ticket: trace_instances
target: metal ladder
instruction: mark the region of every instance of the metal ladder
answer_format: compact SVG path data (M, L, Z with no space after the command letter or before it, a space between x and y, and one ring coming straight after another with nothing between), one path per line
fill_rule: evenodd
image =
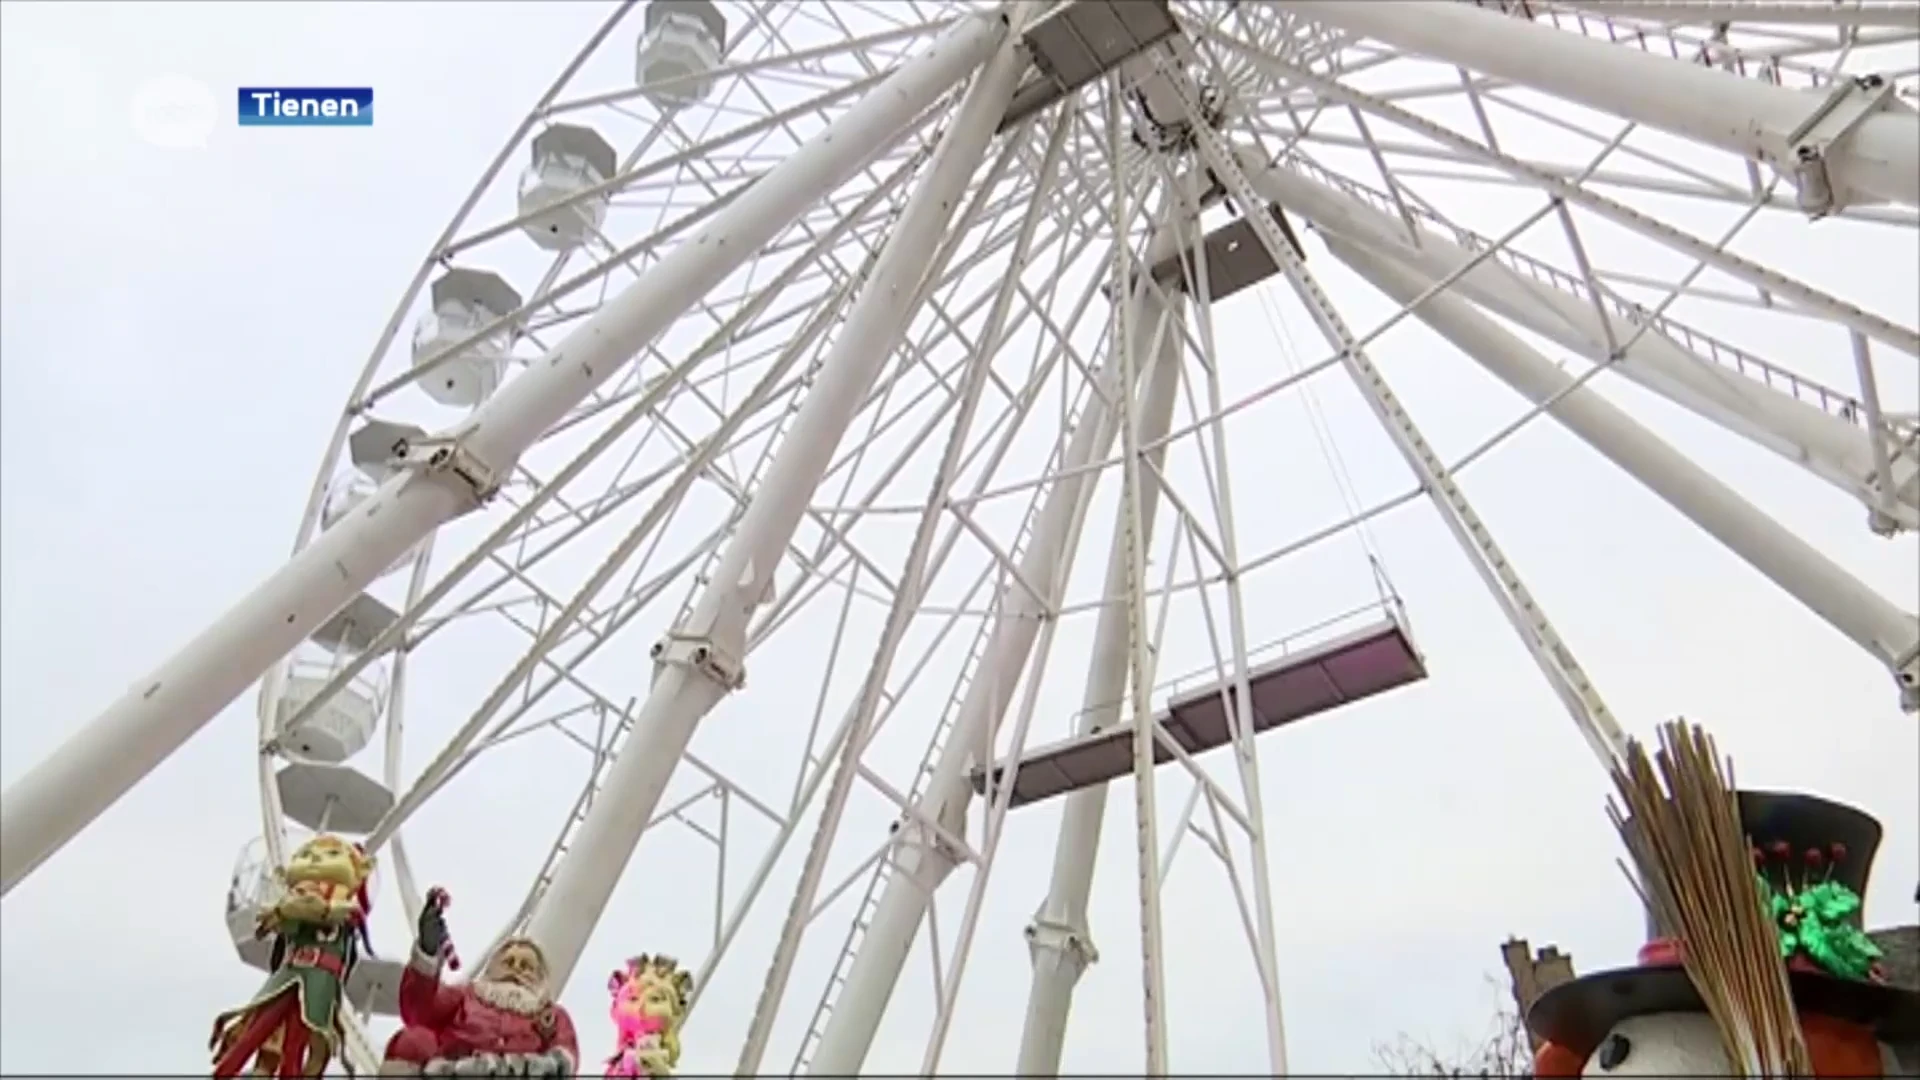
M897 866L890 845L871 875L856 916L839 953L794 1060L790 1075L804 1075L816 1052L851 967ZM996 620L984 617L971 643L953 692L935 729L907 797L908 806L919 806L977 674L977 667L987 647ZM1031 540L1035 524L1055 481L1051 478L1035 487L1035 493L1009 554L1008 564L1017 568ZM1083 415L1091 391L1077 400L1070 411L1055 454L1056 464ZM997 602L1019 586L1010 569L1003 574L1003 584Z
M546 859L533 886L511 924L513 933L523 933L534 910L551 884L560 863L569 850L574 839L604 783L609 765L618 755L638 709L635 705L620 716L614 730L608 736L602 751L596 758L588 782L583 787L566 823Z
M1630 16L1609 16L1593 10L1561 9L1552 4L1531 3L1526 0L1462 0L1475 6L1494 10L1523 21L1544 22L1560 30L1678 60L1715 66L1729 58L1707 54L1703 50L1726 47L1725 43L1690 39L1677 35L1673 29L1660 27L1650 11ZM1790 89L1831 89L1835 77L1810 65L1763 56L1752 57L1737 53L1724 68L1734 74ZM1699 4L1690 4L1685 11L1689 20L1710 21L1716 13L1733 18L1754 13L1754 7L1738 3L1721 3L1721 11L1703 10ZM1899 89L1899 95L1912 100L1917 94L1910 84Z

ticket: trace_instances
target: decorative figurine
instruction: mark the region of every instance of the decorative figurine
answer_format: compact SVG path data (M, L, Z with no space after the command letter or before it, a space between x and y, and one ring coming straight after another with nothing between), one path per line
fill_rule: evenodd
M1549 989L1531 1006L1526 1023L1544 1042L1534 1061L1536 1077L1673 1077L1788 1074L1819 1078L1896 1076L1896 1056L1920 1035L1920 993L1886 984L1877 966L1878 948L1863 931L1861 901L1882 830L1876 819L1854 808L1802 793L1728 792L1721 783L1684 781L1679 795L1637 799L1631 817L1615 809L1615 820L1634 857L1648 904L1649 939L1635 967L1589 974ZM1676 777L1687 747L1663 738L1661 768ZM1652 778L1642 758L1641 773L1622 790ZM1751 867L1738 858L1743 847L1751 850ZM1694 757L1710 756L1709 741Z
M430 891L418 922L416 943L398 989L402 1028L387 1045L381 1070L383 1076L502 1076L572 1078L577 1075L578 1051L575 1029L568 1012L554 1001L547 961L539 946L530 939L515 936L502 942L471 981L462 986L442 983L439 971L453 954L445 920L448 894L437 888Z
M618 1041L605 1073L608 1078L671 1077L680 1053L678 1032L685 1016L693 986L692 974L680 969L676 961L664 955L654 956L640 955L612 974L607 987L613 999L610 1010Z
M320 835L304 843L274 875L280 887L278 898L259 913L256 934L273 939L269 976L260 991L244 1006L217 1017L211 1042L214 1078L238 1077L251 1062L253 1075L289 1077L320 1076L342 1043L339 1016L346 980L366 942L366 919L370 908L367 886L374 862L360 846L331 835Z

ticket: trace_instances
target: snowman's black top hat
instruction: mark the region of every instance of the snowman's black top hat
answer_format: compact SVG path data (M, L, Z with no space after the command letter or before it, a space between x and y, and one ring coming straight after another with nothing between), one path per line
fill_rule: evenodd
M1759 874L1776 894L1787 899L1787 923L1799 918L1796 898L1816 886L1832 882L1863 898L1882 830L1876 819L1855 808L1804 793L1738 792L1740 812ZM1590 1053L1616 1024L1635 1015L1702 1010L1705 1006L1683 967L1680 942L1648 915L1649 938L1635 967L1596 972L1545 991L1528 1012L1527 1025L1536 1035L1583 1055ZM1920 994L1879 982L1878 971L1836 973L1825 969L1802 950L1787 960L1792 993L1798 1010L1873 1026L1882 1042L1920 1038ZM1861 931L1863 911L1857 906L1837 919L1840 930Z

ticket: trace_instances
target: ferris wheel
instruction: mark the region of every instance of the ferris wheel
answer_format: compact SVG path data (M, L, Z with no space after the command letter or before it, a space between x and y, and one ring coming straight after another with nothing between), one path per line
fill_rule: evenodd
M564 982L640 876L653 875L636 947L681 914L695 858L713 869L711 927L659 946L701 950L698 986L726 968L757 987L757 1007L716 1025L705 1051L716 1071L852 1076L871 1063L905 969L932 960L936 988L907 1067L938 1070L983 913L999 895L1039 905L1024 931L1033 966L1017 1073L1057 1075L1077 984L1098 955L1087 909L1113 780L1134 835L1116 838L1139 909L1140 973L1145 1075L1167 1075L1167 952L1180 939L1161 902L1184 837L1225 866L1220 918L1242 926L1271 1069L1286 1071L1275 904L1256 747L1292 723L1392 696L1428 676L1418 634L1369 524L1408 503L1435 513L1600 761L1621 752L1623 729L1457 477L1531 425L1563 426L1884 666L1904 709L1920 709L1920 623L1599 391L1630 383L1824 481L1894 543L1920 528L1920 416L1907 407L1920 329L1747 250L1755 221L1913 273L1920 236L1920 5L1904 2L1235 2L1228 0L649 2L615 9L513 132L426 257L349 390L286 566L5 794L3 887L10 889L258 679L262 827L237 867L227 906L241 960L267 963L245 931L295 833L349 834L379 852L400 911L416 914L427 885L495 874L472 925L536 937ZM1463 454L1437 450L1375 359L1389 333L1419 323L1454 349L1427 362L1484 369L1526 404ZM1361 497L1341 445L1359 427L1381 433L1411 484L1390 498ZM506 786L469 842L403 843L464 828L435 809L482 772ZM398 963L368 961L348 988L365 1024L394 1013ZM993 874L1004 840L1051 803L1034 878ZM1308 487L1341 511L1308 532L1274 506ZM1318 554L1316 569L1277 596L1261 577ZM494 845L505 820L545 830L540 845Z

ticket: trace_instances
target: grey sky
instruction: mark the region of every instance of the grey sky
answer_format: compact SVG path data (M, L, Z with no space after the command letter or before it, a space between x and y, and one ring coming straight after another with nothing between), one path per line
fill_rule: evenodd
M338 404L418 258L514 124L604 14L587 4L8 4L0 7L0 380L1 778L16 778L283 559ZM1583 969L1629 962L1641 928L1602 810L1606 780L1430 508L1394 510L1369 530L1433 672L1427 683L1266 739L1262 759L1290 1048L1297 1072L1367 1071L1371 1044L1405 1032L1445 1045L1477 1035L1494 1006L1498 943L1510 933L1561 945ZM1919 736L1878 664L1562 430L1533 423L1465 475L1468 494L1631 732L1678 713L1709 723L1751 786L1796 786L1860 803L1888 827L1869 907L1876 924L1904 921L1920 867ZM0 917L0 1073L196 1071L211 1019L258 984L229 945L220 906L235 855L258 830L250 693L7 899ZM573 799L585 757L554 737L482 759L407 830L418 873L453 889L456 940L476 952L515 905ZM1264 1069L1257 986L1219 866L1189 844L1167 889L1169 1015L1177 1071ZM1920 602L1915 539L1870 536L1860 508L1802 471L1643 392L1602 377L1607 394L1905 608ZM602 980L622 956L663 949L697 961L711 940L711 850L684 828L648 834L567 992L589 1059L611 1044ZM1045 889L1058 804L1017 814L996 870L944 1067L1007 1071L1029 981L1020 929ZM1065 1068L1124 1073L1140 1055L1131 788L1114 788L1092 909L1102 960L1080 984ZM707 758L781 796L801 747L835 603L822 600L803 640L777 642L694 743ZM1232 431L1241 550L1272 548L1342 516L1341 501L1297 403L1283 399ZM1902 323L1920 323L1920 267L1912 236L1770 215L1751 227L1742 249ZM1422 328L1402 326L1376 354L1443 457L1457 456L1523 411L1520 400ZM1249 640L1267 642L1373 597L1358 541L1343 538L1248 581ZM786 860L685 1035L687 1073L730 1069L798 863ZM524 640L493 630L424 663L410 695L409 768L417 768L497 680ZM232 86L374 85L379 119L370 131L239 131L229 125ZM1324 353L1298 306L1246 296L1218 317L1229 395L1271 381L1279 354L1310 362ZM1702 308L1683 317L1831 383L1852 386L1844 335L1738 309ZM223 118L204 151L159 150L133 137L128 108L138 86L173 73L213 86ZM1316 392L1361 503L1398 494L1408 477L1346 383L1319 380ZM860 885L809 936L767 1067L784 1068L840 941ZM868 1061L873 1070L915 1068L933 1000L923 942ZM1062 628L1033 739L1057 739L1078 700L1092 618ZM1495 236L1538 201L1513 189L1434 184L1462 222ZM1314 265L1356 328L1369 329L1393 309L1315 247ZM1176 607L1162 677L1209 662L1199 607ZM641 619L600 667L644 692L643 651L671 610ZM834 880L884 836L882 803L861 790ZM904 786L932 715L903 718L876 752ZM1113 501L1108 489L1091 512L1074 597L1096 588ZM1729 208L1649 198L1640 203L1703 236L1731 223ZM398 956L407 940L390 887L376 917L376 948ZM1888 402L1916 401L1915 371L1904 357L1880 364ZM621 29L593 88L623 86L633 31ZM960 873L942 896L939 930L951 942L969 879ZM1629 262L1644 243L1595 229L1596 259ZM528 292L542 265L523 252L495 265ZM577 583L612 539L598 533L567 571ZM1163 814L1185 801L1185 781L1164 773ZM414 400L396 411L442 424L454 415ZM759 851L729 865L729 904ZM857 683L859 665L843 663L836 703ZM888 549L904 551L910 525L887 525ZM870 643L885 612L871 603L861 617ZM1192 459L1169 470L1202 491Z

